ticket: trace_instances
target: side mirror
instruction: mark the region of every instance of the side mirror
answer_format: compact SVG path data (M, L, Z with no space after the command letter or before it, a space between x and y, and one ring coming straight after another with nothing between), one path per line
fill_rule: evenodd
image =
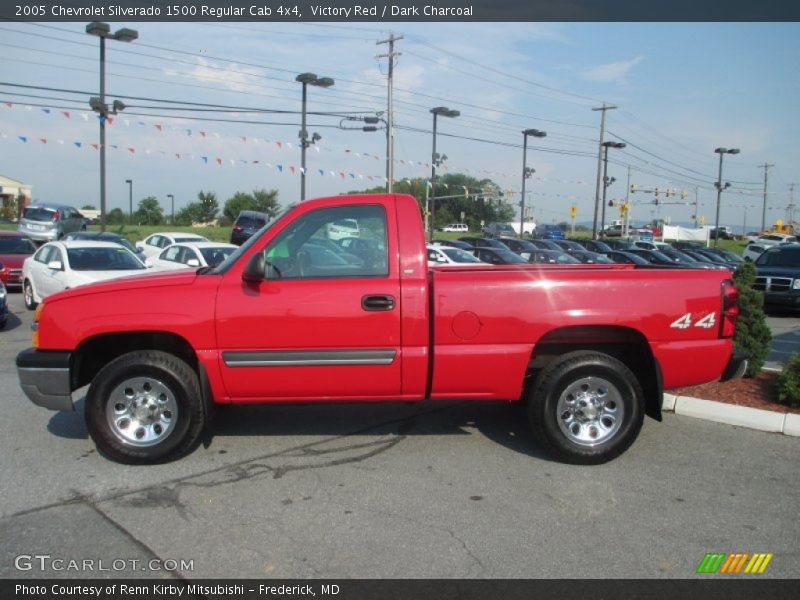
M53 260L55 261L50 261L47 265L49 269L55 270L59 270L59 271L63 270L63 266L62 262L58 260Z
M144 251L144 248L142 244L138 243L136 243L135 246L137 252L141 252L140 253Z
M242 279L247 283L259 283L265 279L265 268L266 264L264 252L263 251L255 254L249 259L242 274Z
M190 267L198 267L200 266L200 262L197 258L194 258L187 260L186 264Z

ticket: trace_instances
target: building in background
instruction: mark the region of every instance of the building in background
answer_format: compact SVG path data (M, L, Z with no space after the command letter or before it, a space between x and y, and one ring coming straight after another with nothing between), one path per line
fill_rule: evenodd
M0 217L14 220L18 219L23 210L31 201L31 196L32 186L23 183L4 176L0 175Z

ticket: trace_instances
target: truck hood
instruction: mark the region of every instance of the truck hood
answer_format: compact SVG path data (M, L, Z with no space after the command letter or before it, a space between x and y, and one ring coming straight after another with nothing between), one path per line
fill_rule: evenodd
M56 302L61 300L94 294L100 294L110 292L130 291L141 289L191 285L197 277L194 269L183 271L174 271L155 274L151 272L147 274L117 277L106 281L97 281L69 289L52 295L46 298L46 303Z

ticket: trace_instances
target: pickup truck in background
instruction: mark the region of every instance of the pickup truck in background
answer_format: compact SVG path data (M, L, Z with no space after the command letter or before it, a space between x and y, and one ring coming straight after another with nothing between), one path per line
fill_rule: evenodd
M403 195L379 194L321 198L292 205L217 267L97 283L54 294L36 308L32 348L17 355L17 367L22 389L34 403L55 410L73 410L72 392L88 384L84 412L89 432L102 454L122 463L155 463L175 459L193 449L218 404L251 403L412 401L465 399L525 403L529 422L543 447L563 461L590 465L614 459L635 441L646 413L660 421L662 390L741 375L747 360L732 351L732 338L738 313L737 292L726 271L635 268L631 265L524 265L438 268L428 265L422 222L416 199ZM326 235L330 224L354 220L371 250L361 256L344 251Z

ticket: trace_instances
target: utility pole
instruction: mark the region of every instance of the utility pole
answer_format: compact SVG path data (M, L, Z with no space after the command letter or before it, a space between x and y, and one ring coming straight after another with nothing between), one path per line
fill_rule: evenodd
M404 36L395 37L394 33L390 33L389 39L376 42L376 45L389 43L389 50L387 54L379 55L375 58L388 58L389 63L388 68L388 88L387 111L387 128L386 173L387 183L386 187L387 193L391 193L393 184L393 145L394 141L393 124L393 75L394 57L402 54L394 52L394 42L403 39Z
M694 215L694 228L697 229L698 227L698 221L699 217L698 215L699 207L698 196L699 190L699 186L695 186L695 197L694 208L695 206Z
M759 168L764 168L764 177L763 200L761 229L761 232L765 231L766 208L767 206L767 189L768 169L774 166L774 164L769 164L765 163L764 165L760 165Z
M597 175L596 182L596 188L592 235L593 239L597 239L597 224L600 199L601 173L603 158L603 149L605 125L606 111L616 109L618 106L607 106L604 102L601 108L592 108L592 111L602 111L601 116L600 134L598 150Z
M628 213L630 205L629 202L629 197L631 185L630 181L631 177L631 167L629 164L627 167L627 181L625 201L625 210L623 215L621 215L623 218L623 236L628 236Z
M789 214L789 223L790 227L794 228L794 212L795 208L794 201L794 189L796 185L795 183L790 183L789 188L790 196L788 208Z

